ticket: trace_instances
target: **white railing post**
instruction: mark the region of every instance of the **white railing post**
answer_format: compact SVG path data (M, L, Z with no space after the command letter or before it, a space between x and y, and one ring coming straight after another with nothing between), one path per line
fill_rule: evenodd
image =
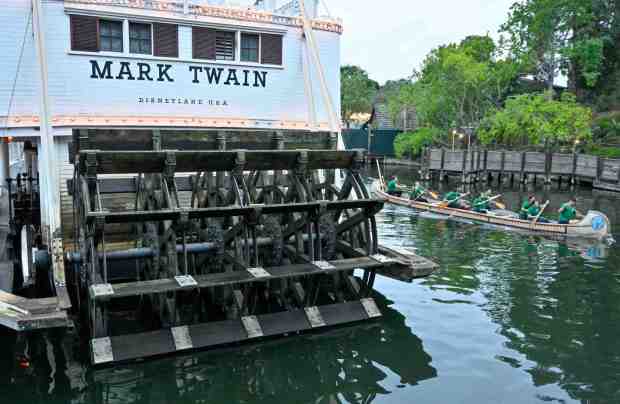
M53 150L54 146L53 129L51 125L48 86L48 76L44 18L41 0L32 0L33 12L33 28L39 68L40 78L40 131L42 164L38 168L43 185L40 190L42 214L42 234L44 243L50 246L54 234L59 227L60 220L59 203L59 190L57 186L57 172Z

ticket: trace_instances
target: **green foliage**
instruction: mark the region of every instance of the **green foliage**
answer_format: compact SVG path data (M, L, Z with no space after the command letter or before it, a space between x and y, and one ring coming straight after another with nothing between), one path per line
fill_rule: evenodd
M616 112L600 115L594 120L593 127L593 139L595 142L606 143L613 143L620 144L620 111Z
M356 66L347 65L341 68L341 111L344 121L349 125L352 114L359 113L369 113L372 109L372 102L379 87L378 83L370 79L364 70Z
M421 128L415 131L411 132L402 133L397 136L394 142L394 149L397 158L410 157L415 157L421 153L424 147L432 145L436 139L440 138L440 131L435 128L427 128Z
M588 100L602 95L617 94L618 76L620 69L620 54L618 50L620 39L620 6L617 1L601 0L522 0L512 5L506 24L502 25L502 30L507 36L510 54L528 68L524 72L533 74L551 87L554 78L560 71L569 78L569 88L578 94L580 100ZM602 77L615 77L615 80L601 80Z
M480 141L484 144L500 144L506 146L522 146L529 145L549 147L567 145L571 145L578 140L582 143L589 141L592 135L591 131L592 113L589 108L579 105L573 95L567 92L563 94L562 99L558 100L551 99L547 94L528 94L512 97L507 100L505 108L496 111L488 116L483 123L478 133Z
M588 154L605 158L609 158L616 159L620 158L620 147L612 146L589 145L584 151Z
M415 81L401 86L398 96L388 99L388 106L392 116L396 116L403 108L415 106L418 116L418 122L423 126L439 128L446 132L455 127L477 126L488 110L500 106L517 76L518 68L513 62L498 59L498 51L492 39L488 37L470 36L458 44L452 44L434 49L426 58L420 71L414 74Z

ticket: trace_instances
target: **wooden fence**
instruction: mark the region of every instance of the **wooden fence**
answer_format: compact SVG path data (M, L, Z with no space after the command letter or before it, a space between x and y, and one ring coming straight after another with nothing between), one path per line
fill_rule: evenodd
M427 149L424 156L422 169L427 178L437 173L442 177L448 174L462 175L464 182L471 182L481 180L486 180L493 175L497 175L500 181L503 175L518 176L520 181L525 182L530 176L541 177L549 183L552 177L567 178L572 182L578 179L591 180L595 187L612 190L620 191L620 159L610 159L582 154L571 154L507 151L475 150L467 151L461 150Z

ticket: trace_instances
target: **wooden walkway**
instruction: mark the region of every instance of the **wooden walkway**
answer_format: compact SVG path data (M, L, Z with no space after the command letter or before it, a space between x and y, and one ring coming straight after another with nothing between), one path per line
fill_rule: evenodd
M560 179L564 178L574 184L578 179L592 182L595 188L610 190L620 192L620 159L610 159L582 154L573 154L530 152L491 150L465 150L427 149L423 158L422 169L425 179L429 179L434 175L438 174L440 178L450 174L461 175L464 183L472 183L480 180L485 181L495 175L500 182L503 176L510 176L511 180L517 177L520 182L527 182L529 177L538 177L549 183L552 177Z
M6 191L0 198L0 326L4 326L17 331L22 331L69 326L71 322L66 311L60 309L57 298L30 299L12 294L13 284L13 263L9 259L7 244L7 237L9 233L9 220L8 197Z

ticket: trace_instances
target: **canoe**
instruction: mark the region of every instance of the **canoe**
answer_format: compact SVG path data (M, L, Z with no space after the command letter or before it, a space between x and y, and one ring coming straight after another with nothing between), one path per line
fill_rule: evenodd
M535 223L531 220L521 220L516 213L504 210L492 211L488 213L478 213L474 211L440 206L437 202L426 202L416 201L406 198L393 196L385 193L377 180L373 187L378 196L390 203L450 217L469 220L479 223L510 227L531 232L553 235L588 238L601 240L611 237L611 226L609 220L605 214L592 210L588 211L584 218L577 222L569 224L547 223Z

